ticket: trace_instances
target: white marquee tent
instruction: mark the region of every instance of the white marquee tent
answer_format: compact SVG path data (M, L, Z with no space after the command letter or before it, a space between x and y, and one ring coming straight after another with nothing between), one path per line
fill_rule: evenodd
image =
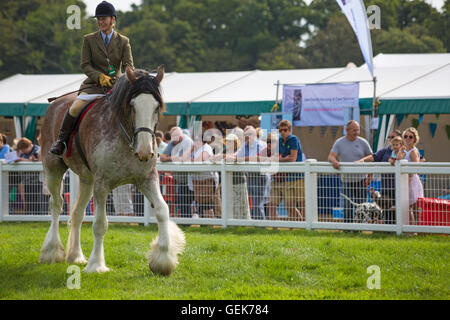
M217 72L191 73L167 73L162 83L163 97L168 107L168 115L254 115L270 111L277 99L282 100L282 86L277 87L276 83L283 84L351 82L360 82L360 105L362 113L370 114L373 94L373 83L365 64L359 67L292 70ZM381 101L379 114L418 113L450 113L450 54L379 54L374 58L375 72L377 79L377 95ZM77 89L86 76L82 74L58 75L26 75L18 74L0 81L0 116L43 116L48 105L47 98L57 96Z

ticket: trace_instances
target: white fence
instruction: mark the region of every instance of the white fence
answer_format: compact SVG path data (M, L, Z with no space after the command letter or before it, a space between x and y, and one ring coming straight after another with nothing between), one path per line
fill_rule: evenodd
M358 230L395 232L400 235L405 232L450 233L450 200L436 200L438 198L450 198L450 163L410 163L399 160L394 167L387 163L343 163L340 170L336 170L327 162L308 160L303 163L252 163L240 164L216 163L212 164L188 163L157 163L161 176L161 189L171 211L171 219L180 224L272 227L316 229ZM38 162L6 164L0 162L1 181L0 188L0 221L50 221L51 217L48 213L48 196L42 186L43 180L42 164ZM340 195L347 192L342 181L363 178L368 175L373 177L371 185L375 190L380 190L393 206L383 210L384 216L371 222L356 220L356 210ZM132 193L133 216L114 214L120 204L113 200L106 206L109 222L124 222L148 224L156 222L151 206L145 198L133 186ZM77 180L76 175L70 173L64 187L64 197L67 203L60 220L68 221L70 204L75 200ZM424 191L424 198L418 200L415 207L409 207L410 178L415 174L419 175ZM194 188L193 196L186 203L188 215L180 214L180 195ZM356 203L373 202L367 192L370 188L365 187L361 197L353 198ZM212 173L213 186L192 181ZM182 190L176 180L183 181L183 176L189 183ZM85 221L94 221L88 205ZM277 177L272 172L282 173L282 182L277 184ZM351 215L351 220L343 220L342 213ZM292 173L301 174L301 179L292 178ZM208 189L215 190L208 196ZM286 177L291 183L285 185ZM264 216L257 216L258 212Z

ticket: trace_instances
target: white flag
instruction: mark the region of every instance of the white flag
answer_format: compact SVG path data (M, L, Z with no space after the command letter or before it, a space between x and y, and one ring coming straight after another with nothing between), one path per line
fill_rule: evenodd
M364 59L373 78L374 75L373 72L373 56L371 39L366 10L364 4L362 0L336 0L347 18L355 33L357 37Z

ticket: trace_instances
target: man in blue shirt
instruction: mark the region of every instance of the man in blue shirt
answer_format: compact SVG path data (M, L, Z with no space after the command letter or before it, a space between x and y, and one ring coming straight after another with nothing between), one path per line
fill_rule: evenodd
M304 184L304 173L286 173L284 181L277 181L273 182L271 192L269 208L270 208L271 216L276 216L275 212L276 208L284 198L289 220L299 220L303 219L303 214L298 210L304 208L305 191ZM291 134L292 130L292 126L289 120L284 120L279 123L279 131L280 135L279 142L279 162L300 162L304 161L303 154L300 142L296 136Z

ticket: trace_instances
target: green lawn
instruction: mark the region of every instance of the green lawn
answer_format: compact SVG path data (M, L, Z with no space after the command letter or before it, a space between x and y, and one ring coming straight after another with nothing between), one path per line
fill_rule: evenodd
M170 277L154 276L148 268L145 257L150 243L157 231L156 227L110 224L105 239L105 254L107 266L113 271L102 275L81 273L81 288L70 290L65 286L70 275L66 272L69 264L40 265L38 261L40 248L50 223L0 223L0 299L450 299L450 242L447 236L420 236L414 237L377 233L371 235L358 233L325 232L296 230L271 230L260 228L242 228L182 227L186 234L186 250L180 257L180 264ZM379 265L381 289L367 289L367 268L372 265ZM84 224L82 231L82 245L85 256L89 257L93 241L91 224ZM65 246L68 235L68 229L65 224L61 224L61 237Z

